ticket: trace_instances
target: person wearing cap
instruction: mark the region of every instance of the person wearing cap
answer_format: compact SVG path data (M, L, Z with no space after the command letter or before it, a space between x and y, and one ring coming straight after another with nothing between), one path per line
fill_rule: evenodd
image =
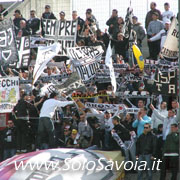
M147 31L148 39L154 36L159 33L163 28L164 30L164 27L163 22L158 19L159 17L158 13L157 12L153 12L152 15L152 19L154 20L149 23ZM155 40L157 41L149 42L148 41L149 45L149 50L150 58L154 59L152 60L157 60L157 57L160 51L160 40Z
M44 136L47 136L49 144L49 148L53 148L55 145L55 138L54 129L54 125L52 121L52 119L54 115L55 109L58 107L64 107L66 106L75 103L72 101L60 101L56 99L58 98L57 95L59 95L55 92L53 92L52 94L51 92L50 98L44 102L40 111L40 115L38 129L37 145L37 149L40 149L41 147L42 140Z
M147 13L145 21L145 25L146 31L147 31L149 23L153 20L152 18L152 14L155 12L157 12L159 17L159 20L162 20L162 16L160 11L157 9L156 8L157 5L156 2L151 2L150 4L150 8L151 10Z
M96 18L92 13L92 9L88 8L86 11L86 19L91 19L93 27L94 26L96 27L94 27L96 30L99 29L99 24Z
M171 20L171 19L174 15L175 14L171 11L170 10L170 4L166 2L165 4L164 2L164 8L165 10L162 14L162 19L164 24L168 21L166 20Z
M48 5L45 6L45 11L42 15L42 18L45 19L57 19L53 13L52 11L51 13L51 7Z
M66 20L65 17L65 13L66 12L62 11L59 13L60 17L60 21L65 21Z
M133 25L133 29L136 33L137 39L137 44L140 49L141 49L142 45L141 44L145 36L145 31L142 25L140 25L142 24L138 22L138 18L135 16L133 16L132 19Z
M166 140L167 135L171 132L171 130L170 125L173 124L178 124L178 116L176 116L176 114L175 110L171 109L168 110L168 114L169 115L165 116L159 113L157 109L156 110L152 104L151 103L150 107L152 110L154 114L154 116L161 120L163 124L163 140Z
M150 42L153 42L159 40L161 40L160 49L162 49L164 44L167 37L168 32L170 27L171 22L168 18L165 23L165 28L161 30L161 31L154 36L147 40Z

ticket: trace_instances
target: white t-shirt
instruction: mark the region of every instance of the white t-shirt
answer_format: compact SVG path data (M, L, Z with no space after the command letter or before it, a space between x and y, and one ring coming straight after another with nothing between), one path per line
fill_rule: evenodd
M172 19L170 18L174 16L174 15L172 11L166 11L162 13L162 17L163 23L164 25L166 21Z
M40 112L40 117L47 117L52 118L54 114L55 109L58 107L62 107L75 103L72 101L62 101L56 100L53 98L51 99L49 99L44 102Z

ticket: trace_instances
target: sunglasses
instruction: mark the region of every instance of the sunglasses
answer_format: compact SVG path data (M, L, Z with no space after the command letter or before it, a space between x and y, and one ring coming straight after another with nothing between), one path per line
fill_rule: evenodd
M144 129L149 129L149 127L144 127Z

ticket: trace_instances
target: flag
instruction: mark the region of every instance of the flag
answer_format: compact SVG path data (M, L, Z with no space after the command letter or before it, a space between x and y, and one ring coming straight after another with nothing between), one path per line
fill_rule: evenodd
M178 22L177 18L174 18L171 24L171 26L169 30L168 34L163 47L161 51L161 53L164 57L172 59L174 59L178 58L178 51L179 53L178 44L178 39L179 35Z
M33 84L35 83L40 76L41 74L44 70L45 69L47 64L53 57L57 55L60 49L60 44L58 43L54 43L54 44L47 47L38 47L38 52L36 60L36 62L33 73Z
M114 69L112 61L112 54L111 43L109 43L108 48L106 54L105 61L105 65L109 67L110 73L111 83L113 88L113 92L115 93L117 88L116 79L114 71Z

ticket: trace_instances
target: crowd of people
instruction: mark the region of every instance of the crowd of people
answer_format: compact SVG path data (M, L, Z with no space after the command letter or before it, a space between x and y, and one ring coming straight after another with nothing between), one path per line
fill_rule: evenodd
M49 94L41 94L42 82L39 81L35 84L34 89L29 90L28 84L20 84L20 99L9 116L7 127L0 132L1 144L1 161L11 157L17 153L24 153L42 149L55 148L80 148L90 150L105 150L107 151L120 150L125 157L126 162L130 160L135 162L137 157L141 161L147 161L147 168L150 168L153 160L158 159L162 159L160 180L165 180L167 166L172 170L172 180L177 180L179 149L178 117L179 107L178 98L159 94L156 100L150 100L147 98L136 97L130 102L124 98L113 95L100 96L87 98L73 98L65 93L61 93L61 100L59 100L59 95L56 91ZM92 13L92 9L86 9L86 19L79 18L77 10L72 12L72 19L78 21L77 30L76 46L102 46L105 55L110 40L113 51L113 63L120 64L127 64L132 73L136 74L135 70L137 66L130 67L129 62L129 40L124 33L124 18L118 15L118 10L113 9L111 17L107 20L106 24L109 28L105 32L101 31L97 19ZM164 11L162 14L156 7L156 2L151 2L150 6L151 10L147 13L145 23L145 30L136 15L132 17L132 28L136 35L136 42L139 48L142 49L142 42L147 32L147 41L149 49L149 59L157 60L161 49L166 38L172 19L175 15L170 9L170 3L164 3ZM15 33L17 37L30 36L43 36L43 27L41 19L58 19L65 22L65 12L61 11L58 18L52 13L50 5L45 5L45 11L40 18L36 17L36 11L30 10L30 19L25 19L19 10L15 10L13 22L15 29ZM139 112L135 114L125 112L113 111L109 109L102 111L98 109L85 107L86 102L109 104L124 104L128 107L135 107L139 108ZM11 76L18 76L22 80L32 80L33 66L29 66L28 69L12 69L8 67L0 72L0 77ZM74 93L90 95L101 92L112 91L112 86L110 82L102 84L91 83L85 90L74 90ZM51 61L55 65L46 68L41 77L49 77L64 73L71 73L72 70L67 65L65 60L63 69L56 67L56 60L63 60L59 57ZM125 90L142 92L144 90L149 92L149 90L142 81L130 81L122 86ZM3 21L8 13L3 14L4 8L0 4L0 21ZM34 60L37 54L37 49L31 49L31 60ZM138 170L138 179L141 180L143 171ZM148 179L152 180L152 171L148 170ZM118 139L114 138L114 134L118 134ZM101 63L104 64L104 59Z

